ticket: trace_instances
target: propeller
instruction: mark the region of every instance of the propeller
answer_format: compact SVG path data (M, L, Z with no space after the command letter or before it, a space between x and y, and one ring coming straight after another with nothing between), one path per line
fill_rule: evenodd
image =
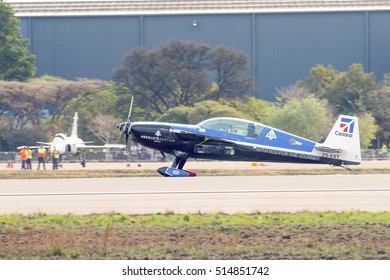
M134 96L132 96L131 102L129 110L129 115L128 113L127 121L125 122L123 122L117 125L117 128L122 131L123 131L123 134L126 134L126 148L128 145L129 134L131 133L131 126L132 124L131 119L132 107L133 109Z

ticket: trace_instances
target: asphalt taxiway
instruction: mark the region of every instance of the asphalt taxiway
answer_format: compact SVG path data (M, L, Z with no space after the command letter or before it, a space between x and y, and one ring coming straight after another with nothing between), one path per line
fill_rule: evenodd
M125 214L174 213L197 213L216 212L231 213L325 211L345 211L352 210L377 212L390 211L390 175L350 175L273 176L234 176L212 177L176 178L150 177L146 178L37 179L31 180L0 180L0 214L9 213L29 214L33 213L64 214L70 213L82 214L116 212Z

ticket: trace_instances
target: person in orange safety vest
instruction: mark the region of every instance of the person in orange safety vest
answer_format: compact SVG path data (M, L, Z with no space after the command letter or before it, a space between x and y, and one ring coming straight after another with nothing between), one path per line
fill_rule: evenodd
M53 161L53 170L58 170L59 161L60 159L60 154L59 152L55 147L53 151L53 157L52 155Z
M26 166L28 157L27 152L27 151L26 147L23 147L20 151L19 153L22 165L21 168L23 170L27 170Z
M27 146L26 150L27 156L27 160L26 164L27 164L26 168L32 170L32 153L33 153L29 146Z
M43 169L47 169L45 167L46 149L41 145L39 149L38 147L38 166L37 170L41 169L40 168L41 162L43 166Z

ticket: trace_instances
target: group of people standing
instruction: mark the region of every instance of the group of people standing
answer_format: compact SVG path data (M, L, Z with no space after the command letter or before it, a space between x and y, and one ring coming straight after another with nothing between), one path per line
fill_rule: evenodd
M32 163L31 165L33 152L28 146L24 146L26 147L22 147L19 153L21 161L21 169L24 170L32 170ZM37 149L38 161L38 166L37 170L40 170L41 164L42 164L43 169L46 170L46 168L45 164L47 155L48 155L46 150L42 145ZM58 168L60 156L59 151L54 148L52 155L53 163L53 170L57 170Z

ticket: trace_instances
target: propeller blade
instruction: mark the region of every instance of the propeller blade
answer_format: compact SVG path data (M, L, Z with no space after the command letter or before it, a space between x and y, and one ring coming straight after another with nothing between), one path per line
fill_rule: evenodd
M131 102L128 115L127 120L126 122L123 122L117 125L117 128L124 133L121 135L126 134L126 148L127 150L129 139L129 135L131 132L131 126L132 124L131 119L132 107L133 109L134 96L132 96L131 101Z
M131 115L133 106L134 98L134 96L132 96L131 100L130 109L129 107L129 112L128 116L127 121L130 122Z
M127 131L128 134L131 133L131 127L132 125L131 121L128 125L128 130L127 128L128 133Z

